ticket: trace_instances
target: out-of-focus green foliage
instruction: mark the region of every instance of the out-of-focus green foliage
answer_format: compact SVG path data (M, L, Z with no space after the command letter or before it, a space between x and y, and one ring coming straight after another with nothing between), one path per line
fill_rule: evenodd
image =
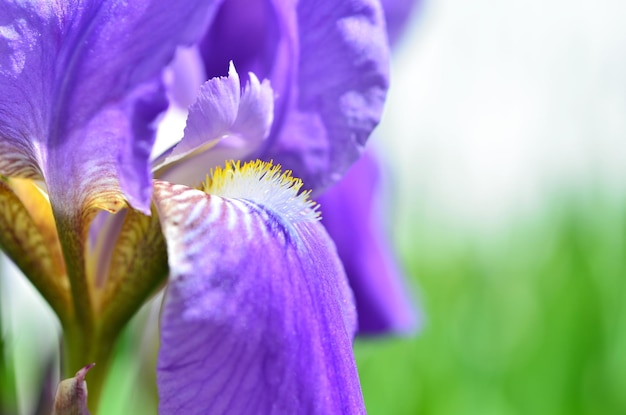
M365 399L370 414L502 415L513 414L626 414L626 249L626 206L588 195L584 197L569 197L552 205L553 209L537 218L514 224L505 231L486 237L464 235L416 218L411 227L413 234L410 246L402 246L409 274L414 276L414 285L418 286L426 320L423 331L417 338L358 342L356 348Z
M16 384L14 363L11 357L11 349L8 338L8 334L4 326L3 317L7 317L3 313L5 311L0 303L0 414L14 414L17 410L17 405ZM0 299L1 297L2 284L0 284Z
M156 383L156 360L158 348L157 323L154 315L150 316L150 312L154 307L153 303L149 301L131 321L123 331L116 347L115 357L103 392L101 414L124 414L147 415L157 414L158 397ZM156 304L161 304L159 299Z
M15 375L13 364L13 362L8 352L8 348L0 326L0 414L13 414L17 412L16 390Z

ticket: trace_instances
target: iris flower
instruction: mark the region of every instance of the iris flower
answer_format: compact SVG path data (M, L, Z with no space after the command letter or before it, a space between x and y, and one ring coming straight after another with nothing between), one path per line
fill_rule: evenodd
M273 160L297 171L307 188L317 193L338 180L360 153L367 138L379 119L387 87L388 52L380 4L374 0L271 2L278 67L288 68L273 75L253 67L244 88L233 65L226 77L211 78L201 89L190 108L183 140L156 160L150 160L156 117L168 106L161 75L178 46L193 44L223 21L218 1L178 1L174 7L158 0L29 2L1 0L0 13L0 245L47 300L59 318L64 334L65 373L79 372L69 389L82 389L88 363L97 363L88 375L91 408L96 408L112 349L120 330L146 299L167 282L162 308L157 376L161 413L362 413L364 408L351 345L357 325L353 298L335 248L320 222L308 192L298 193L303 183L267 160ZM236 161L259 158L249 164Z
M184 107L194 100L195 84L189 80L196 78L206 79L224 75L229 61L233 61L240 71L254 73L260 77L269 79L278 97L274 121L268 138L253 156L278 160L298 177L304 178L307 185L316 183L314 196L323 208L322 222L336 245L354 295L358 318L358 333L368 335L395 332L405 333L414 331L417 324L415 309L406 294L401 273L386 239L380 212L376 211L377 193L380 183L378 162L371 151L355 163L349 173L327 191L319 192L329 183L327 153L335 149L328 146L327 132L316 127L316 119L301 111L302 105L289 97L295 91L305 91L313 86L320 87L310 76L298 76L298 68L315 73L323 73L329 58L319 56L327 51L314 42L294 47L298 40L287 31L277 29L289 25L290 16L280 9L279 3L267 0L225 0L217 11L217 24L210 26L197 45L198 58L191 52L181 55L172 66L172 80L170 87L174 100ZM415 2L411 0L384 0L382 4L385 14L389 43L395 42ZM301 32L306 33L314 30L304 11L300 12ZM365 77L351 80L354 84L371 82ZM346 136L340 130L335 136ZM299 49L300 53L294 54L293 49ZM346 156L343 147L340 156Z

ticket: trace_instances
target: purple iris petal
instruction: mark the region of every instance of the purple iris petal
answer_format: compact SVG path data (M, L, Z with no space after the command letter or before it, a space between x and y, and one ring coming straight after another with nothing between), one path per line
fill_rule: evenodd
M228 77L220 77L212 78L203 85L198 93L196 102L190 107L183 139L175 146L156 161L155 169L157 177L176 183L195 186L203 179L210 169L222 164L227 160L236 160L246 158L259 147L268 134L272 123L273 115L273 92L268 81L261 82L251 73L250 80L241 90L239 75L231 63Z
M228 61L234 61L241 72L252 72L262 79L268 77L273 73L281 77L278 55L286 53L283 49L291 39L281 39L282 33L286 31L286 21L283 9L292 10L293 6L282 6L285 2L269 0L226 0L221 5L216 15L216 19L200 43L200 51L205 64L206 72L209 77L222 75L226 69Z
M377 208L376 192L380 183L380 175L378 165L371 153L366 152L362 158L354 164L342 181L329 189L318 198L322 213L322 222L336 245L355 297L359 321L359 334L378 334L388 332L408 332L415 329L417 322L415 312L406 289L402 283L403 279L391 252L388 240L382 231L381 216Z
M205 72L197 46L196 45L189 47L179 47L177 50L173 60L164 73L164 79L171 103L175 107L186 110L196 101L198 93L198 86L205 82L207 78Z
M414 9L418 7L422 1L420 0L382 0L381 2L384 10L388 36L391 45L395 44L403 31Z
M168 246L168 258L171 274L161 316L161 345L157 370L161 414L252 413L346 413L365 413L351 343L355 327L355 314L350 291L332 243L318 222L296 221L246 200L221 198L179 185L156 181L154 195Z
M198 0L177 2L176 8L163 1L136 0L128 1L4 2L0 3L0 168L0 174L44 179L57 210L64 214L89 205L115 209L119 207L123 195L136 208L148 211L151 191L149 155L154 135L148 126L164 107L163 92L157 82L161 69L171 58L177 44L193 42L205 29L215 2Z
M213 26L203 42L204 57L208 76L223 74L229 60L233 60L240 70L253 70L261 78L268 77L277 95L275 122L265 147L253 156L263 159L272 159L293 170L296 176L301 177L307 186L317 191L337 181L361 152L370 133L379 121L388 83L388 48L380 2L373 0L342 1L332 0L322 1L304 0L297 3L292 1L264 0L246 1L246 11L240 13L242 0L226 0L218 13L221 22Z

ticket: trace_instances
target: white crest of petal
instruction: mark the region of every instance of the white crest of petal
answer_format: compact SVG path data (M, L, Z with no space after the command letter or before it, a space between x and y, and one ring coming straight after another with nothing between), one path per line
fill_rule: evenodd
M281 166L257 160L253 162L248 162L241 165L240 161L234 162L227 162L224 168L215 168L202 189L207 193L222 197L248 200L276 212L292 223L303 221L314 221L320 219L319 207L316 203L309 199L310 191L299 192L303 184L300 179L294 178L289 170L281 172Z
M196 102L190 106L183 138L175 146L155 160L154 169L156 177L172 182L192 185L189 175L197 180L196 170L200 168L206 172L209 168L222 164L225 160L246 158L257 149L269 134L273 119L273 92L267 79L261 83L253 73L249 74L249 81L241 88L240 78L231 61L228 76L212 78L200 87Z

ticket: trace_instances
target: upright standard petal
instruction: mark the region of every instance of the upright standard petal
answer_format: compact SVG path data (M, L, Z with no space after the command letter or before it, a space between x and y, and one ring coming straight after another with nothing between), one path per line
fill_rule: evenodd
M194 41L205 28L215 2L196 0L180 2L173 9L168 3L154 0L120 1L68 1L54 2L0 2L0 170L1 175L44 179L57 210L63 212L96 206L116 211L125 199L140 210L149 211L151 184L149 156L153 135L149 125L165 105L162 91L157 82L161 69L171 58L177 45Z
M383 232L382 216L377 209L376 192L380 183L379 168L375 159L371 153L366 152L362 158L354 164L342 180L317 199L323 211L322 223L337 246L338 252L346 271L355 299L359 321L359 334L382 334L390 332L405 333L416 329L418 322L415 309L412 305L400 271L390 248L388 238Z
M292 108L286 115L280 132L268 153L269 157L279 161L287 168L293 168L308 186L317 189L323 188L339 180L348 168L360 155L367 139L380 119L388 85L388 48L382 11L377 0L343 1L324 1L304 0L297 4L297 25L299 46L297 74L292 92Z
M280 61L287 51L283 49L292 41L282 34L289 32L287 14L291 14L295 7L295 1L253 0L227 0L222 3L217 12L215 21L201 41L199 47L205 66L206 73L210 77L223 75L229 61L234 61L241 72L252 72L261 78L272 77L273 82L283 75Z
M303 0L298 2L285 0L226 0L218 11L221 21L212 27L201 44L208 76L223 74L229 60L233 60L240 70L253 70L260 77L270 79L277 96L275 121L270 136L262 149L252 156L267 160L272 159L291 169L315 192L337 181L360 154L368 137L380 118L388 84L389 53L382 10L378 0ZM246 3L246 12L240 13L242 3Z
M274 101L273 92L267 80L260 82L253 73L249 74L250 79L242 90L239 76L231 61L228 77L214 77L202 85L196 100L190 107L182 140L156 160L154 168L156 177L172 182L194 186L199 182L210 169L223 164L225 160L246 158L258 148L269 133L273 118Z
M161 345L157 370L161 414L196 414L219 413L240 414L275 413L349 414L365 412L352 350L352 338L355 328L355 315L351 294L332 242L314 219L315 215L291 187L295 182L288 176L280 176L274 168L259 163L242 167L243 175L231 166L211 188L241 194L243 199L225 198L165 182L156 182L154 195L167 242L171 276L161 315Z

